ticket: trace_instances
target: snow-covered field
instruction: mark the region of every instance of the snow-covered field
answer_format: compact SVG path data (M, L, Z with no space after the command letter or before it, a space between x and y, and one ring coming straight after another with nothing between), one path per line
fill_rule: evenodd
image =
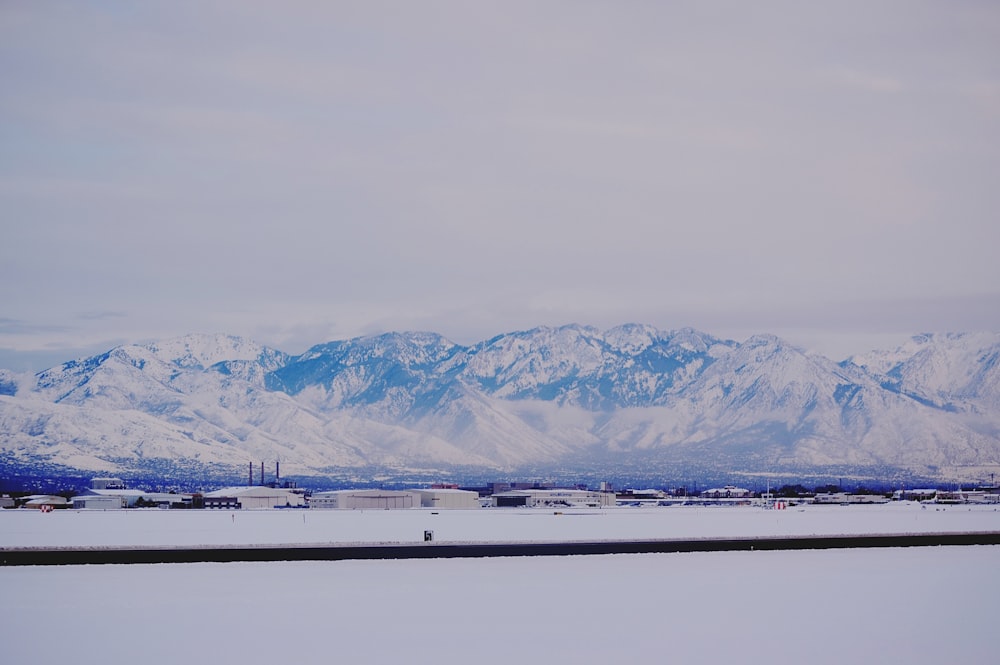
M60 510L48 514L30 510L0 510L0 547L47 546L141 546L374 542L422 542L425 530L433 530L435 542L554 541L759 536L1000 531L1000 506L937 505L897 502L873 506L808 506L770 511L755 507L699 507L583 509L578 510L524 509L338 511L334 510L202 511L173 510L85 511Z
M271 661L360 663L659 662L833 663L858 662L926 663L996 661L1000 592L1000 546L585 556L521 558L0 568L0 662L162 663ZM422 540L425 528L435 531L435 540L562 540L754 535L1000 530L1000 512L993 508L890 506L827 507L766 511L755 508L674 508L565 512L519 510L327 512L291 511L233 512L184 511L70 512L0 511L0 545L138 545L315 542L404 542Z

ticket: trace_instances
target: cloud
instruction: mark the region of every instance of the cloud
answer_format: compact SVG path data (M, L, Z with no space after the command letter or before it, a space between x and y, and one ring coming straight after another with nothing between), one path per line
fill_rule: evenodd
M79 313L78 318L85 321L104 321L112 319L122 319L127 317L127 313L120 311L93 311L89 312Z
M832 81L844 86L868 92L883 94L896 94L904 91L905 87L902 81L894 77L868 72L855 70L847 67L836 67L829 70L828 75Z
M72 330L71 326L33 323L16 319L4 318L0 318L0 335L30 335L50 333L65 333Z
M0 302L13 322L2 343L17 350L218 330L258 337L279 347L396 328L436 330L468 341L538 324L647 322L666 327L847 332L886 328L887 311L916 329L977 323L978 297L1000 282L996 217L1000 196L989 175L1000 167L995 98L996 9L928 4L713 6L650 3L621 8L577 3L494 5L442 2L429 5L298 4L293 12L263 3L152 3L3 7L0 31L6 84L0 92L0 203L5 209L4 241L0 247Z

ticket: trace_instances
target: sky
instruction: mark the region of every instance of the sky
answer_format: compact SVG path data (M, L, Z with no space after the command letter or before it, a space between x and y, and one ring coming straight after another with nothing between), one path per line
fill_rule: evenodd
M918 332L1000 330L1000 186L1000 4L982 1L788 2L387 2L121 1L97 2L3 2L0 10L0 367L34 371L120 345L201 332L242 335L292 354L326 341L395 330L430 330L463 344L542 325L647 323L666 330L691 327L732 340L766 332L837 360L876 348L893 348Z

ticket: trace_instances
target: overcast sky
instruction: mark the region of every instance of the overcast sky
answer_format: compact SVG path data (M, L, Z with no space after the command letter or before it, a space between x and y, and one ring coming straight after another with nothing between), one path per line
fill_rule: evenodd
M838 359L929 331L1000 330L1000 4L993 2L589 2L583 1L105 2L2 2L0 10L0 367L34 370L121 344L199 332L239 333L293 354L325 341L391 330L433 330L463 344L539 325L648 323L668 330L688 326L737 341L764 331Z

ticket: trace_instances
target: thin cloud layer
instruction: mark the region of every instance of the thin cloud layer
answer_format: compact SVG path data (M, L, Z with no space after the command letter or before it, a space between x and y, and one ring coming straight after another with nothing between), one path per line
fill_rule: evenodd
M302 344L390 329L431 329L465 342L540 324L645 322L666 328L693 326L721 335L788 331L790 340L835 356L865 350L864 341L929 330L1000 329L996 174L1000 172L999 9L985 3L839 3L834 6L653 3L624 7L609 3L404 3L109 2L97 5L25 3L0 7L0 141L0 195L5 217L0 254L0 316L22 323L0 328L0 347L16 352L84 348L199 331L231 331L296 353Z

